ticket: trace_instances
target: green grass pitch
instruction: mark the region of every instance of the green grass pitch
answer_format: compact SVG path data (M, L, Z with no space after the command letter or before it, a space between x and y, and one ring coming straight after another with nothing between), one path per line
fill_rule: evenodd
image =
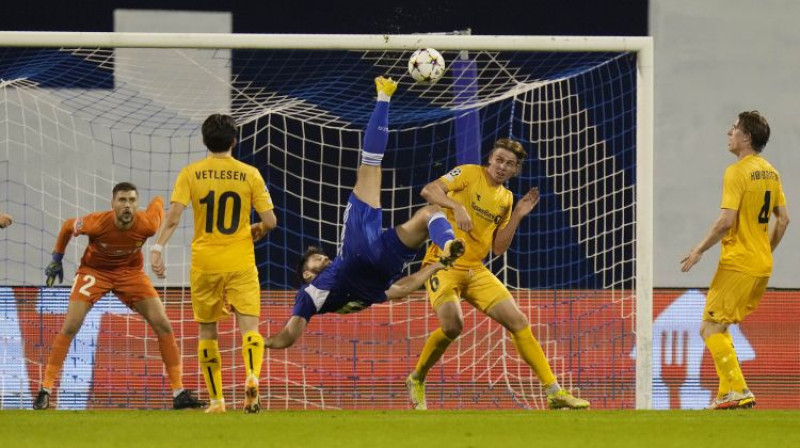
M800 447L800 411L716 411L433 411L423 412L401 411L265 411L257 415L246 415L230 411L226 414L208 415L195 411L0 411L0 446L5 448L136 447L302 447L306 448L475 447L505 448L510 447L626 447L649 448L672 447L706 448L721 447Z

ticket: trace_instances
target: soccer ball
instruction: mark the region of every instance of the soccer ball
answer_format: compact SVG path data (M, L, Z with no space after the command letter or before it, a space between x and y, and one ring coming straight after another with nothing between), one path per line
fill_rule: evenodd
M408 70L413 79L419 83L431 84L436 82L443 76L445 69L445 60L437 50L430 48L416 50L411 56L408 63Z

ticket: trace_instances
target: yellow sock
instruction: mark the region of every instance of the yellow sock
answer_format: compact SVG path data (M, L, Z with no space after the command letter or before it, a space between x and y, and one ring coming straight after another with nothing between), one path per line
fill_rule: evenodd
M209 396L213 400L218 400L223 399L221 369L221 358L217 340L199 340L198 345L198 354L199 362L206 384Z
M719 379L718 385L718 389L717 398L721 398L726 397L727 393L731 391L731 387L730 383L725 376L724 376L715 362L715 369Z
M263 359L264 349L264 339L257 331L251 331L243 334L242 353L247 374L247 377L254 376L259 378Z
M552 371L540 345L533 335L530 326L527 327L512 334L512 340L517 351L523 360L532 368L539 379L542 385L547 386L558 382Z
M715 363L715 367L717 374L719 378L719 384L717 397L720 398L724 397L729 392L732 390L731 384L729 380L722 373ZM725 333L723 333L732 348L733 346L733 341L732 336L729 331Z
M433 332L426 341L415 368L415 372L419 381L424 381L428 372L439 360L453 340L446 336L440 327Z
M715 366L722 382L727 382L732 390L740 392L748 388L738 362L736 354L732 344L725 334L715 333L708 337L705 342L714 359Z

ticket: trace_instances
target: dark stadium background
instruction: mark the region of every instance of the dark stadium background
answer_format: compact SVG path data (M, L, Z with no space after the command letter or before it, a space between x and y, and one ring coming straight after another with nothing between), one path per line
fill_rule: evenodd
M445 31L469 28L476 34L572 35L648 35L648 0L513 0L501 2L452 0L416 0L392 2L358 0L322 1L249 1L235 0L226 2L203 0L32 0L6 5L0 17L0 31L113 31L113 10L118 9L146 9L216 11L229 11L233 13L233 32L238 33L405 33Z

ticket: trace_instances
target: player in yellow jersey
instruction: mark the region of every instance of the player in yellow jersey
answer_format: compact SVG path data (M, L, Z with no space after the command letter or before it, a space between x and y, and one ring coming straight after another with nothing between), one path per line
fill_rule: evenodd
M520 356L534 371L546 390L549 408L588 408L590 402L574 397L561 387L551 370L540 345L533 335L527 318L518 307L509 291L483 263L490 249L496 255L503 254L509 247L519 223L535 208L539 201L538 189L534 188L527 192L512 211L513 195L503 184L521 172L522 164L527 155L520 143L510 139L499 139L494 145L486 166L460 165L447 174L425 186L421 193L426 200L444 209L448 220L455 229L456 237L466 241L466 251L448 270L439 272L430 278L426 285L430 301L441 325L428 338L415 368L406 381L414 408L421 410L427 409L424 386L427 373L440 358L452 341L460 335L464 320L459 300L461 298L496 321L508 330ZM439 257L439 249L432 245L427 253L423 264L431 263Z
M217 339L217 322L228 317L234 311L243 338L242 349L246 372L244 412L257 414L260 410L258 382L264 351L264 341L258 330L260 311L260 287L255 262L254 243L276 227L276 218L270 196L262 177L257 169L232 157L232 150L236 144L237 128L234 119L227 115L214 114L207 118L202 127L203 140L210 153L207 158L184 167L177 178L166 218L151 249L151 268L158 278L165 278L165 267L161 252L178 226L183 211L190 203L194 211L194 235L192 243L191 292L194 317L200 326L198 349L199 362L205 379L211 401L206 412L226 412L221 381L221 360ZM255 209L261 219L259 223L250 224L251 208Z
M728 133L728 149L739 160L727 168L724 175L721 212L706 236L681 262L683 272L688 272L700 259L703 253L721 240L722 250L717 271L711 283L702 317L701 334L713 358L719 379L718 395L708 409L752 408L756 402L744 379L728 329L731 324L737 324L756 309L766 288L772 269L772 253L779 244L789 223L786 201L779 173L760 154L769 140L770 130L767 120L757 111L741 112ZM777 219L770 231L769 219L773 214Z

